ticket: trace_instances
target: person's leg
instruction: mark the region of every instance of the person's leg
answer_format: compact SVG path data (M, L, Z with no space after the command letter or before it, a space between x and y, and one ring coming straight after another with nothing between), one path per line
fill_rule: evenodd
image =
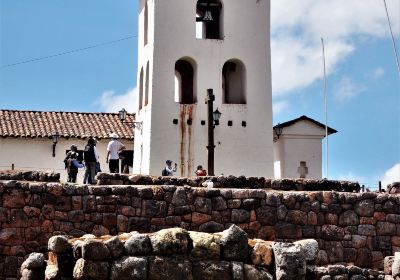
M109 161L110 167L110 172L113 173L119 173L119 161L118 159L114 159Z
M109 171L110 173L114 173L113 170L113 160L110 159L109 162Z
M87 163L85 163L85 170L84 179L83 183L85 184L88 183L86 184L91 184L90 179L90 169Z
M90 174L91 184L95 184L96 183L95 179L96 171L96 162L91 162L89 165L90 170Z
M75 172L71 174L72 178L72 183L76 183L77 176L77 172Z
M119 159L117 159L115 160L115 164L116 172L114 173L119 173L119 169L120 171L119 166Z

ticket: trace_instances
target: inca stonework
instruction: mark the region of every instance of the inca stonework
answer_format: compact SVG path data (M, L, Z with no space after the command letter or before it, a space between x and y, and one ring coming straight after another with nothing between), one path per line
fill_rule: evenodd
M66 235L78 237L88 233L98 236L136 231L144 233L157 231L167 228L179 227L185 230L207 232L221 232L234 224L244 230L250 238L288 242L311 238L317 240L319 248L316 264L321 265L345 262L368 268L383 268L383 260L385 256L392 256L396 251L400 251L400 198L399 194L357 193L330 191L282 191L272 190L271 186L277 189L281 182L283 189L293 189L289 185L305 189L317 189L318 185L315 181L270 181L259 178L240 179L236 178L217 178L228 185L241 181L246 188L219 188L207 189L203 187L178 186L189 179L169 179L178 185L161 185L167 179L144 177L131 177L132 185L108 186L73 185L47 182L35 182L6 180L0 181L0 250L1 254L0 273L5 278L19 278L19 268L27 254L34 252L46 252L49 238L55 235ZM332 182L332 186L346 189L346 183ZM160 185L133 185L143 180ZM322 185L326 189L330 184L326 180ZM257 188L253 189L250 182L257 183ZM350 190L355 185L349 184Z

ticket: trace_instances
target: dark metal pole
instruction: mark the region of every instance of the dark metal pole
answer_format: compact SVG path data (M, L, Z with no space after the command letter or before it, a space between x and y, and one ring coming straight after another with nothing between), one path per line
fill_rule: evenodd
M215 101L215 97L213 94L213 89L208 89L207 92L208 92L206 102L207 102L208 118L208 147L207 145L208 153L208 175L211 176L215 176L214 171L214 147L215 149L214 140L214 129L213 108L213 102Z
M57 144L53 143L53 151L52 156L55 157L55 151L56 145Z
M378 185L379 191L380 194L382 191L382 184L380 180L379 183L379 187Z

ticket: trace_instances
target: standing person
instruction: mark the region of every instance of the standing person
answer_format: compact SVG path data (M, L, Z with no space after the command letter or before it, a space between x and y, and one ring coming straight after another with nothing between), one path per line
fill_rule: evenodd
M109 165L110 174L111 173L119 173L119 157L118 152L124 147L125 147L122 143L118 141L119 137L117 133L113 133L109 135L112 140L108 143L107 150L107 156L106 161Z
M75 145L71 145L71 149L66 155L64 160L65 168L67 171L68 177L67 182L74 183L76 182L76 177L78 173L78 169L74 164L73 166L72 161L77 159L78 157L78 147Z
M97 159L96 158L95 145L95 141L91 136L88 140L87 144L84 149L84 159L86 168L84 178L84 184L88 183L89 184L95 184L96 166Z
M128 152L125 147L122 147L118 154L119 155L119 159L121 159L121 172L125 174L129 174L129 161Z
M207 174L206 170L204 169L203 169L202 165L198 165L197 168L196 173L195 171L196 176L206 176Z
M79 163L77 159L78 157L78 153L73 151L69 154L69 158L67 160L68 180L68 182L75 183L76 183L76 180L78 172L78 168L80 168L84 167L84 165Z
M96 161L95 175L96 174L100 172L102 172L101 169L100 162L100 158L99 153L97 147L97 143L98 141L95 137L94 140L94 149Z
M177 164L176 162L173 169L172 166L172 162L171 160L167 160L166 162L166 166L165 167L162 171L162 176L172 176L175 174L173 173L177 171Z

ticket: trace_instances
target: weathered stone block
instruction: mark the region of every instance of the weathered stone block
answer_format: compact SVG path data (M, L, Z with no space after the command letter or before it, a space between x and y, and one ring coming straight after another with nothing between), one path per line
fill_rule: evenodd
M246 233L242 229L235 225L232 225L231 227L223 232L221 240L222 250L222 254L224 259L228 260L239 261L246 260L248 253L248 237Z
M87 279L106 280L108 279L109 271L109 263L107 262L97 262L88 260L80 259L76 262L73 272L73 275L74 279L81 280Z
M306 262L315 262L319 250L319 246L317 241L313 239L304 239L306 240L302 240L294 242L294 244L300 246L300 247L303 251Z
M273 247L274 251L275 260L276 280L304 280L306 273L306 261L302 249L298 246L293 244L285 243L275 243Z
M373 200L362 200L358 202L357 202L355 206L355 210L358 215L361 216L368 217L372 217L374 212L374 204Z
M227 201L227 205L229 209L236 209L240 207L241 205L241 200L239 199L230 199Z
M224 226L222 224L212 221L208 222L207 222L199 226L199 231L211 233L220 232L224 230Z
M190 261L186 260L180 260L173 258L167 258L153 257L149 259L149 280L155 280L178 279L186 279L191 280L193 279L192 272L192 265ZM200 279L202 278L195 278Z
M302 238L302 230L301 226L287 223L280 222L276 224L275 228L276 236L277 238L288 239L298 239Z
M57 254L63 254L72 252L72 247L70 243L68 241L67 237L63 236L52 236L48 241L48 249L53 252Z
M130 217L128 223L128 231L136 231L145 233L150 231L150 220L146 218L138 217Z
M378 250L391 250L391 237L389 236L374 236L372 239L372 245L373 249Z
M352 235L352 247L356 248L360 248L365 247L367 242L367 238L366 236L356 235Z
M158 232L150 237L151 242L153 249L154 254L160 255L186 254L188 247L188 242L189 238L188 233L186 230L179 228L174 228L172 229L165 229Z
M165 217L167 214L167 203L164 201L147 200L143 200L142 207L142 216L145 217Z
M272 264L273 260L273 242L268 242L261 240L257 240L254 246L251 251L251 255L250 256L253 264L256 265L269 266Z
M346 211L340 215L338 223L341 226L347 226L358 225L359 223L359 221L358 216L356 212L352 210L347 210L349 211Z
M31 269L29 270L38 269L43 269L43 271L46 264L44 255L41 253L33 253L28 256L28 257L23 263L21 266L21 271L25 269Z
M244 271L245 279L260 280L273 280L274 278L266 269L258 267L252 266L253 265L244 264Z
M232 276L232 280L244 280L244 272L243 263L241 262L231 262L231 268Z
M202 197L197 197L194 203L195 207L197 212L199 212L207 214L211 214L212 208L212 204L211 199Z
M227 209L227 204L225 199L222 196L212 197L212 209L217 211L221 211Z
M142 256L150 254L152 250L150 239L148 235L144 234L133 234L125 243L124 247L127 254L131 256L135 256L142 255Z
M358 234L361 235L370 236L374 236L376 235L376 231L375 226L371 225L359 225L358 228Z
M211 234L196 232L189 232L189 235L193 243L193 248L190 253L190 254L193 258L200 259L219 259L220 255L220 245L214 236Z
M193 265L193 273L194 279L204 280L208 279L229 280L231 279L229 262L222 261L216 262L212 262L200 261L198 262L194 262Z
M248 223L249 221L250 215L248 211L247 210L239 209L234 209L232 210L231 221L234 223Z
M277 221L277 217L276 208L268 206L263 206L256 209L256 213L257 219L262 225L275 225Z
M124 245L121 241L118 236L114 236L116 237L113 237L104 242L104 243L108 249L112 258L116 259L120 257L121 257L124 252Z
M90 260L99 261L106 260L110 259L111 255L109 250L105 244L100 240L99 240L93 239L95 240L85 240L82 244L82 258L86 260Z
M330 241L337 240L343 240L345 233L343 228L333 225L323 225L321 231L321 235L323 239L328 240L332 240Z
M147 258L129 257L122 257L121 259L114 261L111 265L110 278L108 279L115 280L122 280L126 279L139 280L147 280Z
M366 248L359 248L357 252L357 257L355 262L355 266L356 265L360 267L370 267L372 263L372 255L370 250Z
M307 222L307 213L303 212L299 210L290 210L287 212L286 221L293 224L301 225L305 225Z
M23 208L25 205L25 200L24 191L19 189L6 189L3 194L3 207L8 208Z
M324 247L329 259L329 262L332 263L342 262L343 260L343 251L344 249L341 243L342 242L332 241L325 241L325 245Z
M394 223L384 222L378 222L376 226L376 229L377 235L396 235L396 226Z
M172 204L176 206L183 206L187 205L187 198L185 189L182 187L178 187L175 191L172 198Z
M193 213L192 214L192 222L196 224L200 225L207 222L211 220L211 216L206 214L195 212Z

